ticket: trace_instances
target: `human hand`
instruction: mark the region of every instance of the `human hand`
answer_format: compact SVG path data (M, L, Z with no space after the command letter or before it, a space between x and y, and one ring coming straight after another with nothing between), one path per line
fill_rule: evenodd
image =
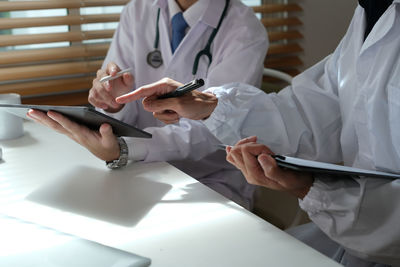
M312 174L282 169L277 164L274 158L270 156L274 153L266 146L257 143L257 137L250 137L240 141L233 147L227 147L227 161L231 163L241 171L249 183L266 187L274 190L285 191L301 199L305 197L313 183L313 179Z
M159 96L175 90L177 88L183 85L183 84L168 78L164 78L158 82L144 86L130 93L116 98L116 103L125 103L143 98L143 105L144 109L150 112L153 112L154 117L168 124L177 122L181 116L182 117L194 120L200 120L209 117L217 105L218 100L214 95L200 92L195 90L187 93L182 96L164 99L158 99Z
M53 111L49 111L46 113L36 110L29 110L27 116L39 123L67 136L79 144L86 148L97 157L105 161L111 161L119 158L120 152L119 145L116 137L113 133L110 124L102 124L99 131L93 131L82 125L75 123L59 113Z
M106 71L101 69L97 71L97 77L93 81L93 85L89 92L88 101L94 106L102 109L108 112L115 113L122 109L124 105L119 104L115 100L116 97L123 95L131 91L134 82L134 78L131 73L125 73L119 78L109 81L101 83L99 79L109 75L114 76L121 70L115 63L111 62L107 65Z

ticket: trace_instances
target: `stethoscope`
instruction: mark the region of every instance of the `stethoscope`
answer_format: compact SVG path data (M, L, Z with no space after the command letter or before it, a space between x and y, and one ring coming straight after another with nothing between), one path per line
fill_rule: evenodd
M208 67L212 61L211 46L214 39L219 30L223 20L226 15L230 0L226 0L225 6L222 13L218 24L216 28L212 32L210 36L204 49L198 52L193 63L192 74L196 75L198 68L200 58L204 55L209 59ZM154 51L148 53L147 58L147 63L154 68L160 67L163 63L161 52L158 48L159 44L159 29L160 7L157 13L156 28L156 32L154 44Z

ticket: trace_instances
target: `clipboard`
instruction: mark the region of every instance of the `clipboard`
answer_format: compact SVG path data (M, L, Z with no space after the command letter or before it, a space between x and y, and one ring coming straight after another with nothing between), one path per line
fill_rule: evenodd
M64 115L76 123L82 124L93 130L98 130L102 123L106 123L110 124L113 130L113 133L117 136L124 136L142 138L152 138L151 134L142 130L111 117L98 111L93 108L84 106L66 106L44 105L15 104L14 104L0 104L0 110L3 110L22 118L29 119L26 115L29 110L32 109L39 110L45 112L52 110Z
M279 155L271 155L276 161L278 166L285 168L291 169L291 170L308 172L317 173L323 173L341 175L362 176L379 178L396 179L400 179L400 174L391 173L376 171L362 169L339 165L308 160L291 157Z

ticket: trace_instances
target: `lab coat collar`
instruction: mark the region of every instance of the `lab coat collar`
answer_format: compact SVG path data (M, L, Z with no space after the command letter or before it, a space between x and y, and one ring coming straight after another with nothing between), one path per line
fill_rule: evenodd
M201 1L209 1L208 6L206 10L200 20L202 22L210 26L211 27L215 28L217 27L224 8L225 6L226 0L198 0Z
M196 2L186 10L183 12L183 16L189 27L191 28L199 21L201 17L205 12L208 6L208 2L211 0L200 0ZM177 13L182 11L179 6L176 0L168 0L168 4L170 20L172 21L172 17Z
M213 28L216 28L217 26L225 6L226 0L197 0L200 1L206 1L208 2L207 6L203 15L201 16L200 21ZM166 9L168 6L168 0L154 0L153 4L161 8Z
M167 8L168 4L168 0L154 0L153 5L163 9Z
M400 3L400 0L395 0L391 6L386 10L382 16L387 16L388 18L384 20L380 19L378 20L364 42L361 52L362 53L370 47L386 36L393 27L397 14L396 5L393 4L396 3ZM363 19L364 23L364 29L365 27L365 19ZM364 15L365 17L365 13L364 11Z

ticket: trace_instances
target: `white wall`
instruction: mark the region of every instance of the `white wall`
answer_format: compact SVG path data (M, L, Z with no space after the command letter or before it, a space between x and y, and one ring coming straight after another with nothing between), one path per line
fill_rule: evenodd
M305 67L309 67L322 59L334 50L346 31L354 12L354 10L358 2L357 0L300 0L299 2L303 9L303 14L301 18L304 24L300 31L304 34L304 41L302 45L304 49L304 54L302 58L305 64Z

